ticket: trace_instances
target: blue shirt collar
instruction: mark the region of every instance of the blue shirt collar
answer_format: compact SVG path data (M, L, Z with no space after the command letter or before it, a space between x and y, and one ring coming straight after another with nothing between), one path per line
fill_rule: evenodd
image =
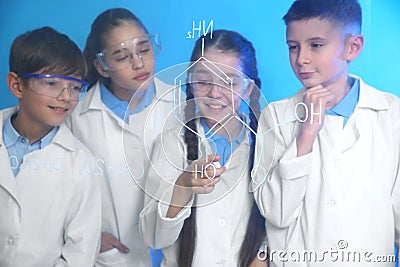
M156 94L155 89L154 82L146 91L143 97L141 102L137 105L133 111L129 110L129 102L118 98L113 94L102 84L100 84L100 89L101 99L104 104L116 115L123 120L127 122L127 118L131 114L138 113L142 111L151 104ZM129 111L128 116L125 118L126 112Z
M16 131L11 122L13 118L17 115L18 111L15 112L10 114L6 120L6 121L3 127L3 137L4 143L7 149L10 147L14 145L21 140L24 139L28 142L29 142L28 138L25 137L21 135ZM59 126L56 126L46 135L42 138L33 144L38 145L39 150L45 147L51 143L59 128Z
M326 114L330 115L341 116L347 118L349 118L353 112L358 102L359 98L359 81L356 79L349 77L349 81L352 86L349 91L344 97L336 106L331 109L326 111Z
M146 89L146 91L141 101L140 102L131 113L132 114L138 113L142 111L149 106L152 102L156 94L154 83L152 83L150 87Z
M100 93L102 102L115 114L119 117L119 118L124 119L126 111L128 110L128 101L121 100L118 98L113 94L102 84L100 84Z
M206 137L211 148L212 153L219 155L221 157L219 161L221 165L225 165L230 157L234 150L239 147L245 136L246 131L245 127L241 124L241 131L237 137L230 141L227 136L220 136L210 129L203 118L201 118L200 121L205 133L205 137Z
M242 124L242 128L238 136L232 140L230 142L227 136L221 136L216 133L208 127L208 126L203 118L200 118L201 125L202 125L204 129L205 137L214 141L226 142L227 144L231 143L236 144L240 144L242 141L244 137L245 132L245 128Z
M6 148L8 148L11 146L16 144L21 136L18 133L14 128L12 125L11 120L17 113L17 112L10 114L6 120L4 125L3 128L3 137Z
M49 133L40 140L39 148L41 149L49 145L50 145L54 138L60 126L55 126Z

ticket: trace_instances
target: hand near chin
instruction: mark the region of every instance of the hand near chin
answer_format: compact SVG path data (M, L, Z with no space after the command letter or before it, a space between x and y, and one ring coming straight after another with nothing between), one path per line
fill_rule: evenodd
M325 87L321 85L317 85L308 89L304 92L303 98L303 102L305 105L306 114L303 122L302 121L299 133L297 139L298 156L300 156L311 152L313 143L319 132L322 128L324 124L325 115L325 111L333 107L334 105L334 95Z
M304 92L303 98L303 102L307 107L306 111L308 112L306 116L306 121L302 123L302 129L310 131L314 133L318 133L322 128L324 123L325 115L325 111L333 106L334 95L325 87L321 85L317 85L308 89Z

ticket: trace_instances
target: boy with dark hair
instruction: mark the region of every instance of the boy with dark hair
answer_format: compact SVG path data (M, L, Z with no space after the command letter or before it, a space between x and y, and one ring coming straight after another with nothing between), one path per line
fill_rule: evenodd
M101 203L99 187L91 173L87 173L83 167L92 157L90 153L71 133L63 123L75 107L79 99L86 91L87 83L81 79L86 75L86 67L84 58L79 48L66 36L49 27L43 27L23 34L17 37L12 44L9 59L10 71L6 78L8 86L12 94L19 99L19 106L0 111L0 162L2 173L0 177L0 203L1 207L0 226L0 267L28 266L32 267L55 266L75 266L84 267L93 266L99 246L101 219Z
M400 102L396 96L375 89L365 84L361 78L348 74L349 64L360 54L365 40L361 34L361 8L357 0L296 0L285 16L287 42L291 67L304 87L294 96L271 104L264 110L259 123L259 130L262 140L257 140L256 167L252 170L256 201L268 224L267 231L271 250L269 255L272 266L354 266L393 266L393 243L400 244L400 178L399 167L400 145ZM381 255L391 257L385 262L378 262Z

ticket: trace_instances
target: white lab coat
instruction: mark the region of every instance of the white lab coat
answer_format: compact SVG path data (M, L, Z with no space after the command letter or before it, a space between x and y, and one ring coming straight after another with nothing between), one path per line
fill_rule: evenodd
M65 125L61 125L51 144L40 150L34 151L25 155L19 172L15 178L10 166L7 149L3 143L2 131L0 131L0 162L2 172L0 176L0 203L1 207L0 228L0 267L18 267L27 266L34 267L55 266L59 267L64 266L84 267L93 266L99 247L101 224L101 199L98 181L82 172L82 168L85 161L93 155L74 137ZM0 130L9 114L17 109L11 108L0 112Z
M140 113L131 115L127 124L104 105L101 100L99 84L94 85L83 100L78 106L67 123L75 136L81 140L94 154L95 158L87 170L100 178L101 182L103 202L103 222L102 231L111 233L130 249L130 254L125 254L115 249L100 253L95 266L124 266L147 267L152 266L148 247L141 239L138 228L139 214L143 207L144 195L144 171L149 161L148 155L154 141L163 128L173 127L177 123L173 115L174 104L172 86L166 84L156 78L155 82L156 94L155 99L150 106Z
M374 260L381 255L393 255L393 245L400 242L400 179L399 166L400 144L400 102L396 96L380 91L368 86L358 77L353 77L360 80L360 94L357 106L344 127L342 117L326 115L324 125L313 145L313 152L297 158L296 137L301 124L295 117L295 105L302 101L304 88L293 97L270 104L261 114L258 134L264 137L257 140L256 158L253 173L256 202L267 221L267 232L271 250L276 251L271 266L338 266L354 266L353 261L341 260L343 252L361 253L361 262L358 266L393 266L393 263L367 263L369 257ZM319 260L326 258L319 265L312 260L306 264L302 259L299 263L291 262L289 256L292 251L296 260L296 252L315 252ZM279 250L284 250L288 254L279 258ZM338 253L340 259L335 261L336 256L331 257L331 252ZM289 259L289 263L283 264L284 259ZM297 116L303 118L304 113ZM298 111L305 110L299 107Z
M249 152L250 147L247 133L245 139L235 150L226 164L227 170L221 177L220 181L215 187L213 192L209 194L197 194L197 239L193 263L194 267L215 266L236 266L238 261L238 254L245 235L248 220L250 215L253 196L247 191L250 179L248 166ZM177 267L178 239L184 220L190 216L192 201L188 206L181 210L175 218L167 218L166 214L170 202L175 181L188 164L186 160L186 145L183 138L184 131L179 132L179 128L162 134L154 147L152 158L152 166L149 170L146 183L146 191L150 194L146 198L146 204L140 216L140 228L145 242L152 247L163 248L164 259L162 263L163 267ZM199 156L204 155L207 150L210 155L211 149L204 135L203 129L197 120L197 129L203 138L199 143Z

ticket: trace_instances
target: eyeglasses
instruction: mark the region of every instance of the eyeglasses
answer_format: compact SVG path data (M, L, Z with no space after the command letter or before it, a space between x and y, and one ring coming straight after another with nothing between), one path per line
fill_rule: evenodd
M26 78L33 78L38 82L38 86L32 87L32 91L38 94L43 95L50 97L55 98L59 97L65 89L67 89L70 97L70 101L77 101L83 97L87 91L89 84L85 81L69 76L56 75L48 74L41 74L21 73L17 73L17 75Z
M154 60L154 51L159 52L161 45L159 35L155 34L156 35L146 35L125 41L115 46L105 49L99 53L96 54L96 56L99 61L101 65L105 70L116 71L132 66L133 60L140 60L140 64L142 64L146 61Z
M222 94L228 95L233 93L240 93L250 85L251 79L245 78L239 76L233 75L229 77L224 78L216 75L210 72L194 72L189 74L189 82L194 90L201 92L208 92L213 86L217 86Z

